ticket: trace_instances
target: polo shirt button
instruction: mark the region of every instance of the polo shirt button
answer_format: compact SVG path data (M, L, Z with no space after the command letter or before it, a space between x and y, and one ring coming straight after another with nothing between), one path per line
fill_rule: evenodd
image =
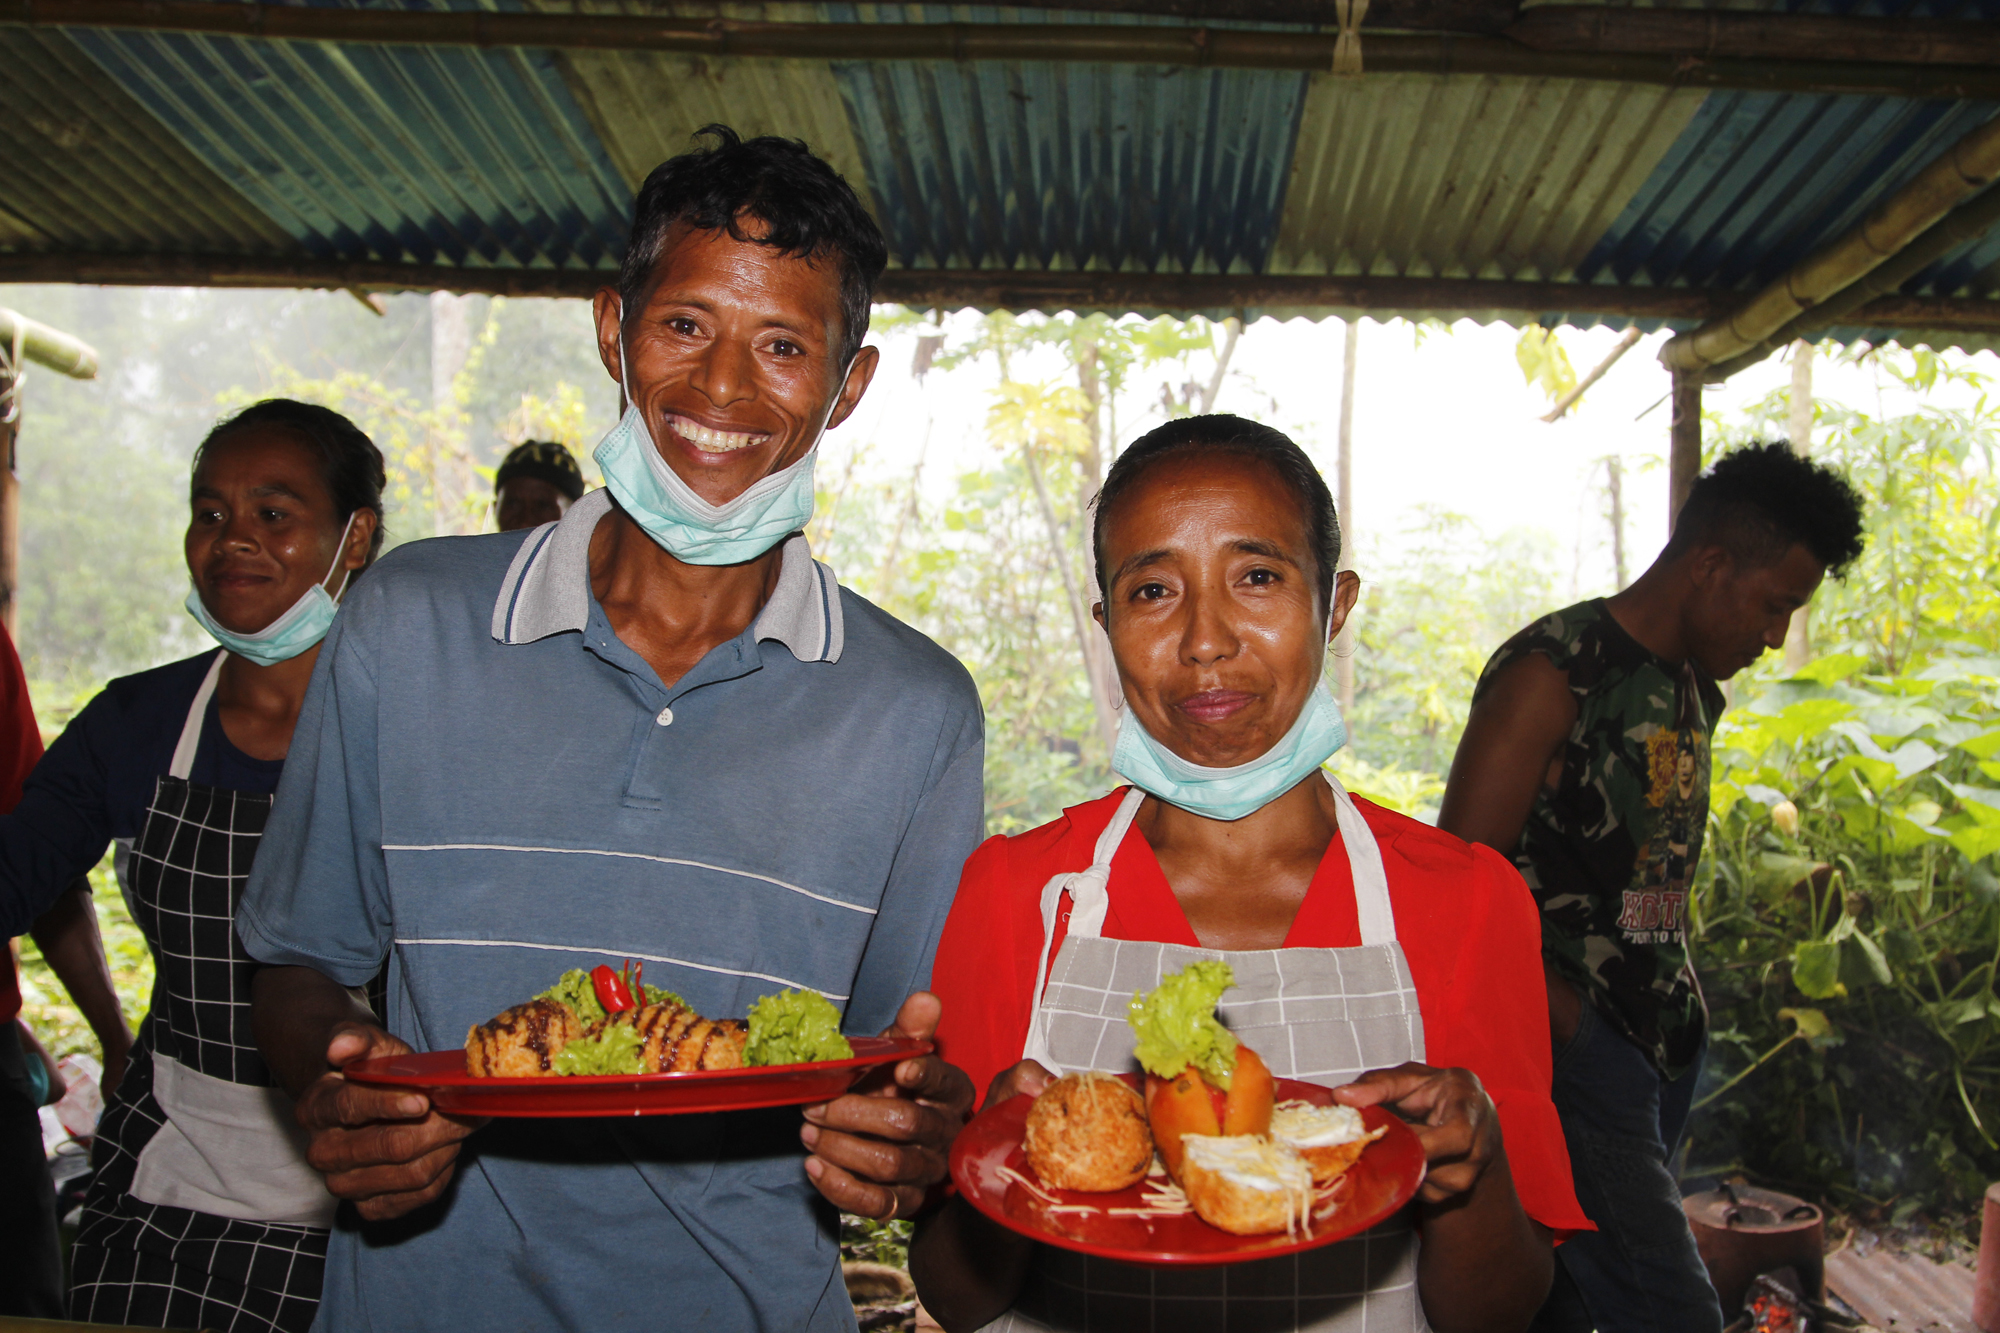
M663 707L656 716L656 724L661 727L670 726L674 720L674 715L670 707Z

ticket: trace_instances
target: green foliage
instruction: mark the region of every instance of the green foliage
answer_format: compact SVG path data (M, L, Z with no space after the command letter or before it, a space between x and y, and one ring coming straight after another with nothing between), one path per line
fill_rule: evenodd
M1408 523L1398 555L1362 562L1363 592L1352 622L1358 638L1355 710L1349 721L1355 755L1364 762L1410 773L1441 774L1449 767L1479 674L1493 650L1524 625L1560 604L1546 537L1519 529L1491 538L1463 516L1424 505Z
M1570 360L1556 333L1537 325L1531 325L1521 330L1516 347L1516 360L1529 386L1538 386L1552 402L1576 387L1578 377Z
M1981 752L2000 749L2000 662L1945 659L1909 676L1862 675L1858 655L1823 659L1792 680L1769 683L1727 715L1718 733L1710 847L1697 904L1704 983L1715 1023L1711 1076L1743 1081L1694 1125L1694 1167L1742 1164L1777 1180L1867 1203L1907 1195L1965 1205L2000 1168L1991 1131L2000 1124L2000 997L1995 990L1996 943L2000 943L2000 889L1991 857L2000 840L2000 789Z

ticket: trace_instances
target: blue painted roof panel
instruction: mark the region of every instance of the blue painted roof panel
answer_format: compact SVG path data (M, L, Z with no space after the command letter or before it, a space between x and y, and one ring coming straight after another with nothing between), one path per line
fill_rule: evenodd
M546 52L264 42L150 33L72 30L72 38L206 163L265 211L309 252L323 258L534 267L608 265L622 249L632 195Z

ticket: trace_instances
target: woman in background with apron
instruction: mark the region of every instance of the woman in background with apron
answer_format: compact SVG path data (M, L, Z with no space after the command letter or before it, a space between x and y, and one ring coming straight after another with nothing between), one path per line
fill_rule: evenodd
M233 911L247 877L322 639L346 588L380 548L384 467L378 448L346 418L326 408L277 398L255 404L215 427L194 454L186 558L193 586L186 608L224 648L110 683L66 728L30 777L21 804L0 823L0 874L52 899L116 840L118 880L156 963L154 994L126 1073L100 1123L93 1150L95 1173L71 1256L70 1318L114 1324L200 1328L232 1333L305 1330L313 1321L335 1201L302 1156L306 1139L255 1047L249 1016L251 962L234 936Z
M1236 978L1218 1013L1277 1075L1332 1086L1346 1105L1387 1104L1415 1123L1430 1169L1415 1205L1363 1236L1283 1259L1165 1273L1038 1245L987 1222L960 1200L920 1224L910 1261L924 1305L948 1330L1274 1329L1503 1332L1525 1328L1549 1287L1552 1235L1585 1228L1548 1091L1551 1069L1535 905L1503 858L1351 796L1321 767L1347 738L1322 676L1325 650L1351 610L1360 582L1338 568L1339 534L1330 494L1306 455L1280 432L1221 415L1174 421L1136 442L1116 460L1101 492L1093 533L1100 606L1126 699L1112 767L1134 784L1017 837L990 839L969 862L936 956L932 988L942 1002L940 1053L991 1088L988 1105L1076 1069L1135 1070L1127 1000L1198 957L1228 960Z

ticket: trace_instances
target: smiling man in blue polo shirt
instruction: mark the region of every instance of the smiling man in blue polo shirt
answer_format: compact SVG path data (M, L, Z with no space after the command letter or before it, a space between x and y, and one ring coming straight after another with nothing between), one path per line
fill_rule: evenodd
M596 453L609 485L531 533L414 543L393 553L355 587L323 650L237 927L261 962L253 1011L261 1046L294 1096L329 1189L352 1202L330 1245L319 1329L853 1329L828 1202L873 1217L913 1212L944 1171L944 1152L972 1102L965 1075L933 1058L903 1061L886 1096L847 1096L817 1108L689 1117L455 1122L416 1095L348 1084L338 1070L361 1056L458 1046L467 1027L547 987L562 969L644 957L648 975L711 1016L743 1015L752 999L784 987L813 987L844 1007L846 1030L930 1034L937 1001L920 992L963 860L981 835L982 722L972 681L938 646L838 585L797 534L812 510L812 451L861 399L878 356L860 345L885 245L849 187L801 145L718 132L715 147L666 162L644 184L619 285L597 296L600 353L633 405ZM355 996L387 959L385 1027Z

